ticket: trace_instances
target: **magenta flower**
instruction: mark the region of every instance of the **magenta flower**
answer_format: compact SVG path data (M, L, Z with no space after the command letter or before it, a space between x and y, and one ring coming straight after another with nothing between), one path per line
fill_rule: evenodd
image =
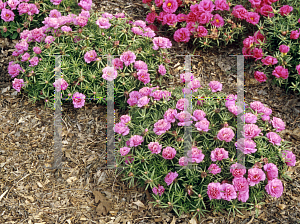
M117 78L118 73L117 72L114 68L115 67L104 67L106 68L102 69L103 74L102 77L103 78L108 81L112 81Z
M212 92L215 92L223 90L222 89L222 84L220 82L216 81L211 81L209 84L210 89L211 87Z
M127 146L133 147L137 147L137 146L141 145L141 144L144 140L142 136L136 135L133 136L126 142Z
M270 180L277 178L278 178L278 169L276 165L272 163L268 163L264 165L264 169L267 173L267 179Z
M193 117L192 117L194 121L200 121L204 119L206 115L204 111L198 109L193 112Z
M199 149L195 146L193 146L192 149L187 152L187 156L190 158L188 158L189 162L195 163L199 163L202 162L205 156L202 152L203 151Z
M33 57L33 58L29 60L30 64L29 67L33 67L37 65L38 65L39 61L38 57L34 56L36 57Z
M211 160L215 162L215 161L219 160L218 161L224 160L222 159L226 159L230 158L228 156L228 151L227 151L223 148L215 148L211 153Z
M178 4L176 0L165 0L162 6L162 7L164 11L164 12L169 13L173 13L177 10L178 6Z
M126 147L122 147L121 149L120 147L120 154L123 156L127 155L130 151L130 148Z
M221 194L221 198L225 200L230 201L237 198L237 195L233 185L226 183L225 183L221 185L220 190Z
M125 51L127 52L123 52L120 58L121 61L124 62L125 66L129 66L130 64L135 62L136 56L133 52L129 51Z
M278 78L280 78L280 77L284 79L287 79L289 74L288 69L285 69L285 68L281 66L277 66L277 68L276 66L274 71L273 69L272 75L273 75Z
M162 23L163 25L168 24L166 25L172 26L176 24L177 20L177 16L174 14L167 14L163 17L163 21Z
M235 135L232 129L228 128L223 128L218 132L217 137L220 141L224 141L229 142L232 140Z
M257 112L258 113L262 113L264 110L264 105L259 101L255 101L251 103L250 104L250 108Z
M158 71L162 76L166 74L166 70L163 64L162 64L160 65L159 66Z
M84 59L86 63L91 63L92 61L96 61L97 57L97 54L95 50L91 50L91 51L86 52L84 56Z
M247 19L248 15L248 11L241 5L236 5L233 9L232 13L236 18L243 19Z
M115 58L114 60L113 58L112 64L113 64L115 69L119 69L122 70L123 68L123 63L119 58Z
M290 47L286 45L280 45L279 47L279 51L284 54L288 53L290 49Z
M206 24L210 22L213 17L213 15L209 12L205 12L203 13L198 17L197 21L201 24Z
M176 171L174 172L170 172L166 175L165 179L164 179L167 184L168 187L171 183L173 183L174 180L178 177L178 173Z
M5 21L6 22L14 21L14 18L15 14L11 10L4 8L3 10L2 8L1 15L1 19Z
M208 120L205 118L201 120L195 124L195 128L196 127L198 131L202 131L207 132L212 129L209 129L209 124L210 124Z
M267 16L271 18L274 17L274 13L273 12L272 14L273 10L272 6L268 5L265 5L261 7L259 11L260 13L261 14L265 16Z
M120 122L125 123L123 124L127 124L131 121L131 117L128 115L122 115L120 118Z
M300 34L298 30L293 30L292 32L291 30L290 39L298 39Z
M267 76L262 72L256 71L254 74L255 79L259 82L261 83L266 81L267 80Z
M243 42L243 46L246 48L249 48L253 46L254 41L254 37L252 36L248 36L248 38L245 38Z
M133 159L132 156L128 156L125 161L126 164L131 163L134 161L134 157Z
M207 195L208 195L210 200L215 199L221 199L221 185L220 183L216 183L212 182L213 183L209 183L207 187Z
M246 21L254 25L255 25L259 22L260 16L258 13L252 12L248 12L247 15Z
M156 16L155 12L150 12L152 13L148 13L146 17L146 22L150 23L150 24L154 23Z
M179 126L187 126L191 125L193 121L191 121L191 114L185 111L183 111L181 112L177 114L176 114L175 118L179 120L178 125Z
M109 19L102 17L100 17L96 22L96 23L99 27L99 28L103 29L107 29L111 27L111 24L109 23Z
M189 42L190 38L190 31L186 28L181 28L177 30L176 30L174 34L174 40L177 42L185 42L185 43Z
M20 71L24 72L25 70L21 68L20 64L14 64L14 61L10 61L8 67L8 72L11 76L13 78L19 75Z
M232 182L233 185L236 191L242 192L249 191L249 185L247 179L245 177L241 176L242 177L235 177Z
M296 69L299 75L300 75L300 64L296 66Z
M273 197L279 198L282 195L283 191L283 185L281 181L282 180L280 180L276 178L272 180L269 180L267 185L265 187L266 192Z
M150 142L148 145L148 147L152 154L159 154L161 152L162 146L163 145L161 145L157 142Z
M142 88L138 91L141 95L142 96L149 96L152 90L148 87L144 87Z
M240 138L240 140L239 138L235 144L235 146L245 154L249 154L254 153L258 150L254 147L256 147L256 143L252 140L247 138Z
M146 63L140 60L139 61L135 61L134 66L134 67L137 71L141 70L145 70L148 71L148 68Z
M169 147L164 148L162 153L162 157L165 159L166 159L170 160L174 158L176 154L176 150L174 148L167 146Z
M139 70L137 74L138 78L138 80L139 80L145 84L145 85L150 82L150 74L146 71L148 70Z
M230 11L230 8L226 1L227 0L215 0L215 3L214 1L216 8L215 10L219 10L224 11L222 10Z
M177 16L177 20L178 22L182 22L186 21L187 16L184 14L178 14Z
M286 151L282 152L282 157L284 158L285 162L288 166L295 166L296 162L296 157L293 153L293 152L285 150Z
M153 48L154 50L158 50L160 48L164 49L167 48L171 48L172 44L170 40L166 38L162 37L156 37L154 38L153 39L153 44L154 44Z
M164 119L168 122L170 123L174 123L176 121L175 116L177 115L177 111L178 110L174 109L169 108L165 113L164 115Z
M30 54L29 53L25 53L22 57L21 61L23 62L29 60L30 56Z
M188 158L186 157L181 157L179 160L179 165L182 166L187 166L188 164Z
M214 10L215 6L211 0L202 0L198 5L199 12L202 13L208 12L210 13Z
M73 94L72 99L73 100L74 108L80 108L84 106L86 96L84 94L77 92Z
M165 190L163 186L159 185L158 189L157 187L154 187L152 190L153 193L157 195L158 194L161 196L164 192Z
M62 0L51 0L49 1L53 3L53 5L59 5L60 4Z
M53 85L56 89L57 91L66 90L68 86L68 83L62 78L60 78L56 80L53 84ZM56 87L57 85L57 89Z
M259 44L260 46L260 42L264 43L266 41L266 37L259 31L256 31L254 34L254 39L255 43Z
M257 125L253 124L246 124L243 126L243 130L244 130L242 133L245 138L249 138L250 139L258 136L261 132L261 130Z
M79 6L85 10L90 11L91 9L92 4L92 0L81 0L78 4Z
M189 105L189 101L185 98L182 98L178 100L176 104L176 109L183 110L184 110L184 105L186 105L184 104Z
M22 14L28 13L29 8L28 5L30 4L26 3L22 3L18 5L18 9L19 15L24 15ZM1 3L2 4L4 3L0 2L0 9L4 9L1 7Z
M114 129L115 132L119 134L122 134L124 136L128 135L130 130L124 123L120 122L118 123L116 123Z
M20 92L21 88L25 85L24 82L24 80L23 79L19 79L15 78L12 83L13 84L13 88L18 92Z
M263 64L268 66L269 65L274 65L278 63L278 60L275 58L271 56L267 56L266 58L260 60L264 63Z
M208 32L206 28L202 26L198 26L196 29L197 34L198 36L196 37L203 37L207 36Z
M285 5L281 7L279 12L281 12L279 13L283 16L289 15L288 14L293 11L293 7L292 7L288 5Z
M149 100L148 96L144 96L140 98L137 102L137 106L141 108L141 107L145 106L149 103L150 99Z
M215 175L221 172L221 168L216 164L211 164L208 169L209 173L213 173L211 174Z
M251 113L247 113L241 116L242 121L245 121L245 123L256 123L257 121L257 116Z
M55 39L55 37L51 36L47 36L45 39L45 43L47 44L51 44Z
M224 26L224 21L222 17L218 14L215 14L211 23L212 25L218 28Z
M163 134L171 128L171 124L165 120L164 119L160 119L162 120L158 120L154 125L154 129L153 130L156 135L161 135Z
M282 119L275 117L274 116L272 121L271 122L274 129L275 127L277 133L278 132L285 130L285 124L282 120Z
M246 170L244 166L238 163L233 164L230 168L230 174L231 172L233 176L237 178L243 177L244 175L245 173L246 175Z
M265 174L261 169L257 168L252 168L248 170L248 177L247 179L250 186L253 186L257 184L261 181L264 181L266 177Z

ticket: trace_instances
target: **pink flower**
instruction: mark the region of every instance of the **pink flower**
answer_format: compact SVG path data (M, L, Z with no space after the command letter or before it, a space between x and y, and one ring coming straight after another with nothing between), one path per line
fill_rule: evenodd
M102 14L102 17L105 18L112 19L113 17L113 15L109 13L106 13L106 12Z
M137 147L137 146L141 145L141 144L144 140L142 136L136 135L133 136L126 142L127 146L133 147Z
M207 195L208 195L210 200L215 199L221 199L221 185L220 183L216 183L212 182L214 183L209 183L207 187Z
M230 169L230 174L231 172L233 176L237 178L243 177L244 175L245 173L246 175L246 170L244 166L238 163L236 163L232 165Z
M176 150L174 148L167 146L169 147L164 148L162 153L162 157L165 159L166 159L170 160L174 158L176 154Z
M187 152L187 156L190 158L188 158L189 162L195 163L199 163L202 162L205 156L202 152L203 151L199 149L195 146L193 146L192 149Z
M254 153L258 150L254 147L256 147L256 143L253 140L245 138L240 138L240 140L239 138L235 144L235 146L245 154L249 154Z
M254 37L252 36L248 36L248 38L245 38L243 42L243 46L246 48L249 48L253 46L254 41Z
M278 63L278 60L275 58L271 56L267 56L267 57L261 60L262 61L264 65L272 65L270 64L274 65Z
M15 45L15 48L19 51L23 53L23 52L28 50L29 45L28 45L27 41L23 40L20 41L20 42Z
M211 23L212 25L219 28L220 27L224 26L224 21L222 17L218 14L215 14Z
M1 19L5 21L6 22L14 21L14 18L15 14L11 10L4 8L3 10L2 8L1 15Z
M53 5L59 5L60 4L62 0L51 0L49 1L53 3Z
M266 137L270 140L268 141L274 145L275 144L279 146L282 144L280 143L282 139L281 138L279 135L274 132L268 132L266 135Z
M150 142L148 145L149 150L153 153L151 154L159 154L161 152L162 146L163 145L161 145L157 142Z
M161 135L163 134L171 128L171 124L165 120L164 119L160 119L162 120L158 120L154 125L154 129L153 130L156 135Z
M111 24L109 23L109 19L102 17L100 17L96 22L96 23L99 27L99 28L103 29L107 29L111 27Z
M177 111L178 110L169 108L165 113L164 115L164 119L168 122L170 123L174 123L176 121L175 118L176 114L177 116Z
M261 169L257 168L252 168L248 170L248 176L247 180L250 186L254 186L260 182L260 181L264 181L266 177L264 172Z
M144 87L140 89L139 92L141 95L142 96L149 96L152 90L148 87Z
M135 62L136 56L133 52L129 51L125 51L127 52L123 52L120 58L121 61L124 62L125 65L128 66L132 63Z
M212 129L209 129L209 124L210 124L208 120L205 118L203 118L203 119L196 123L195 126L196 127L198 131L202 131L207 132Z
M73 24L81 26L82 27L86 26L88 21L88 18L84 16L77 16L75 19L75 23ZM98 26L97 22L96 23Z
M176 0L165 0L162 6L163 10L167 13L173 13L177 10L178 6L178 4Z
M29 60L30 56L30 54L29 53L25 53L22 57L21 61L23 62Z
M130 148L126 147L122 147L121 149L120 147L120 154L123 156L127 155L130 151Z
M248 11L241 5L236 5L233 9L232 13L236 18L243 19L247 19L248 17Z
M260 17L258 13L252 12L248 12L247 15L246 21L254 25L256 25L259 21Z
M34 4L28 4L28 10L27 14L30 15L39 14L39 11L36 5Z
M159 188L155 187L153 189L152 187L152 191L156 196L158 193L158 189Z
M263 52L261 48L257 49L259 48L254 48L253 51L253 57L257 59L254 61L256 61L262 58L263 56Z
M131 163L134 161L134 157L133 159L132 156L128 156L125 161L126 164Z
M222 10L230 11L230 8L226 1L227 0L215 0L215 3L214 1L216 8L215 10L219 10L224 11Z
M190 31L186 28L181 28L177 30L176 30L174 34L174 40L177 42L185 42L185 43L189 42L190 38Z
M20 92L21 88L25 85L24 82L24 80L23 79L19 79L15 78L12 83L13 84L13 88L18 92Z
M223 148L215 148L211 153L211 160L214 161L218 161L216 160L220 161L224 159L228 159L229 158L228 155L228 151L227 151Z
M259 31L256 31L254 34L254 39L255 43L259 44L260 46L260 42L264 43L266 41L266 37Z
M280 45L279 47L279 51L284 54L288 53L290 49L290 47L286 45Z
M208 12L210 13L214 10L215 6L211 0L202 0L199 4L198 6L199 10L199 12L204 13L204 12Z
M72 28L68 26L62 26L61 29L63 32L71 32L72 30Z
M210 89L211 87L212 92L215 92L223 90L222 89L222 84L220 82L216 81L211 81L209 84Z
M281 66L277 66L277 68L276 66L274 71L273 69L272 75L273 75L278 78L280 78L280 77L284 79L287 79L289 74L288 71L288 69L285 69L285 68Z
M66 90L68 86L68 83L62 78L60 78L56 80L53 84L53 85L56 89L57 91ZM57 89L56 87L57 85Z
M238 200L245 203L249 198L249 190L247 191L242 191L238 192Z
M282 157L284 158L285 162L288 166L295 166L296 162L296 157L293 153L293 152L285 150L286 151L282 152Z
M249 0L249 1L254 9L255 8L256 8L260 6L261 2L261 0Z
M205 113L204 111L198 109L193 112L193 117L192 117L194 121L200 121L204 119L205 119L206 114Z
M296 69L299 75L300 75L300 64L296 66Z
M198 26L196 30L198 37L203 37L207 36L208 32L206 28L202 26Z
M112 81L117 78L118 73L117 72L114 68L115 67L104 67L106 68L102 69L103 75L102 73L102 78L103 78L108 81Z
M258 136L261 132L261 130L257 125L253 124L246 124L243 126L243 130L244 130L242 133L245 138L249 138L250 139Z
M262 15L267 16L271 18L274 17L274 13L273 12L272 14L273 10L272 6L268 5L265 5L261 7L259 11Z
M266 81L267 80L267 76L262 72L256 71L254 74L255 79L259 82L261 83Z
M221 198L225 200L230 201L237 198L237 195L233 185L226 183L225 183L221 185L220 190L221 194Z
M191 121L191 114L187 112L183 111L181 112L177 114L176 114L175 118L179 120L178 125L179 126L187 126L191 125L193 121Z
M47 36L45 39L45 43L47 44L51 44L55 39L55 37L51 36Z
M160 185L158 188L158 192L160 196L164 193L165 190L163 186Z
M186 21L187 16L184 14L178 14L177 16L177 20L178 22L182 22Z
M115 58L114 60L113 58L112 64L113 64L115 69L119 69L122 70L123 68L123 63L119 58Z
M146 63L140 60L139 61L135 61L134 66L134 67L137 71L141 70L145 70L148 71L148 68Z
M177 16L174 14L166 14L163 18L163 23L162 23L163 25L166 24L170 26L176 25L175 24L177 21Z
M267 185L265 187L266 192L273 197L279 198L282 195L283 191L283 185L281 181L282 180L280 180L276 178L272 180L269 180Z
M169 172L166 176L164 180L167 184L168 187L171 183L173 183L174 180L178 177L178 173L176 171L174 172Z
M213 173L211 174L215 175L221 172L221 168L216 164L211 164L208 169L209 173Z
M278 178L278 169L276 165L272 163L268 163L264 165L264 169L267 173L267 176L268 180L272 180L273 179Z
M84 56L84 59L86 63L91 63L92 61L96 61L97 57L97 54L95 50L91 50L91 51L86 52Z
M264 110L264 106L261 102L257 101L253 101L255 102L250 103L250 108L257 112L258 113L262 113Z
M27 6L30 4L26 3L22 3L18 5L18 9L19 15L22 15L28 12L29 7ZM1 4L3 2L0 2L0 6ZM1 10L1 5L0 8Z
M171 96L171 92L164 90L166 91L162 91L162 95L161 93L163 99L169 101Z
M157 37L153 38L153 44L154 44L153 48L154 50L158 50L158 48L163 48L163 49L167 48L171 48L172 44L170 40L166 38L162 37Z
M149 24L154 23L156 16L155 12L150 12L152 13L148 13L146 17L146 22L151 23Z
M213 17L213 16L212 14L208 12L206 12L202 13L198 18L197 21L201 24L206 24L210 22L210 21Z
M8 67L8 72L11 76L13 78L19 75L20 71L24 72L25 70L21 68L20 64L14 64L14 61L10 61Z
M184 110L185 103L187 105L189 105L189 101L185 98L182 98L178 100L176 104L176 109L183 110Z
M117 13L115 16L115 18L125 18L125 14L123 13Z
M275 117L274 116L272 122L271 120L272 125L276 130L276 132L279 132L285 130L285 124L282 120L282 119Z
M251 113L247 113L241 116L242 121L245 121L245 123L256 123L257 121L257 116Z
M288 5L285 5L281 7L279 12L281 12L279 13L283 16L289 15L288 14L293 11L293 7L292 7Z
M131 30L134 34L138 35L142 35L143 33L143 31L138 27L132 27Z
M145 85L150 82L150 74L146 72L148 71L146 70L140 70L137 72L138 80L139 80L145 84Z
M114 131L119 134L122 134L124 136L128 135L130 130L124 123L120 122L116 124L115 123Z
M232 129L228 128L223 128L218 132L217 137L220 141L224 141L229 142L232 140L235 135Z
M29 60L30 64L29 67L33 67L37 65L38 65L39 61L38 57L34 56L36 57L33 57L33 58Z
M85 10L90 11L91 9L92 4L92 0L81 0L78 4L79 6Z
M163 3L163 0L155 0L155 3L157 7L161 7Z
M20 2L17 0L8 0L7 3L11 9L11 10L15 10L18 5Z
M79 15L79 16L83 16L89 18L90 18L90 14L89 11L85 11L87 10L82 9L80 14Z
M231 94L227 96L226 99L225 106L228 107L231 105L235 105L235 101L237 100L237 95L235 95Z
M239 191L240 193L242 192L249 191L249 185L247 179L245 177L241 176L242 177L235 177L232 181L232 183L236 191Z
M120 122L125 123L123 124L127 124L131 121L131 117L128 115L122 115L120 118Z
M50 11L49 17L54 18L62 17L61 16L61 14L58 10L54 9Z
M140 98L137 102L137 106L141 108L141 107L145 106L149 103L150 99L146 96L144 96Z
M72 99L73 100L74 108L80 108L84 106L86 96L84 94L77 92L73 94Z
M166 74L166 70L163 64L162 64L160 65L159 66L158 71L162 76Z
M298 30L293 30L295 31L291 31L290 38L291 39L298 39L300 34Z
M179 165L182 166L187 166L188 164L188 158L186 157L181 157L179 160Z
M193 81L194 79L194 77L192 73L184 73L180 74L181 83L182 82L185 83L183 82Z

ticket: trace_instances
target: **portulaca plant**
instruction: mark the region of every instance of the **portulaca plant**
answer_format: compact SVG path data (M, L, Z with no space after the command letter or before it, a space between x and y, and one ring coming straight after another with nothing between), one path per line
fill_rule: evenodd
M191 102L183 97L184 90L179 87L165 90L161 90L158 86L152 88L144 87L137 91L132 91L128 100L129 108L128 114L121 116L114 129L117 142L116 149L117 167L123 167L123 180L129 182L129 186L137 185L150 190L154 199L154 205L163 208L170 208L179 216L183 213L193 212L200 217L208 211L218 212L225 209L234 214L242 209L259 209L266 195L279 198L284 190L281 178L289 178L285 173L289 166L295 166L296 159L290 148L290 143L281 138L277 133L285 129L285 123L279 118L272 116L272 110L258 101L246 103L246 109L242 119L245 123L242 133L243 137L237 141L237 115L243 111L235 104L238 96L222 94L222 84L217 81L212 81L207 88L201 87L200 83L191 73L181 74L182 83L186 81L186 74L191 75L191 81L188 86L192 89L192 114L184 110L185 103ZM184 136L184 126L191 126L191 145L185 153ZM245 156L245 165L237 162L237 149Z

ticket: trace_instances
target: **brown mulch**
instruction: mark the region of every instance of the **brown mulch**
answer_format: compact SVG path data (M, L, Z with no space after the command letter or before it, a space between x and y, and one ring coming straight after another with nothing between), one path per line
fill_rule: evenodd
M178 218L169 210L153 208L150 203L149 192L134 187L130 189L121 181L119 176L115 174L115 170L106 168L106 106L100 106L93 102L87 102L83 108L75 109L72 103L63 103L62 119L63 169L59 170L48 169L53 163L54 111L48 108L44 109L44 103L31 104L24 93L16 94L15 90L6 87L11 86L11 80L7 73L7 67L12 50L14 46L10 40L0 39L6 43L2 50L8 54L0 59L0 170L0 223L42 223L46 224L57 223L98 223L188 223L192 215L183 215ZM270 107L273 111L272 115L282 118L286 123L286 131L282 131L284 139L293 142L293 150L297 158L296 166L289 169L292 181L284 181L284 193L279 199L267 197L264 205L260 211L257 219L253 212L243 212L244 216L238 215L234 218L221 214L208 214L197 223L300 223L300 165L299 161L300 157L300 102L299 97L292 93L287 93L282 89L270 85L260 84L254 80L249 63L245 63L245 99L250 102L258 100ZM228 57L229 54L240 54L239 46L232 46L218 50L197 52L202 56L192 58L192 71L201 81L201 85L205 86L212 80L217 80L223 82L223 91L227 93L236 93L236 62L234 57ZM125 11L136 19L142 19L146 10L139 0L124 1L112 1L95 1L98 9L112 13ZM174 42L171 52L171 66L174 79L168 85L176 85L179 81L179 74L184 72L184 57L176 57L177 54L192 53L190 49L179 48ZM116 109L116 123L122 114Z

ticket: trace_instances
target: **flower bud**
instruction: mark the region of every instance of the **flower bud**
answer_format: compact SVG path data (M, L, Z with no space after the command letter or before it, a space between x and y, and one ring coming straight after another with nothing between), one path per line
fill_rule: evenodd
M235 23L232 24L232 29L235 29L237 27Z
M154 12L155 12L155 6L153 4L151 7L151 11Z
M3 32L6 33L7 31L7 27L5 26L3 26Z
M177 136L177 135L176 131L172 131L172 133L176 138Z
M213 111L216 113L220 113L220 109L218 108L217 108Z
M217 136L214 136L213 139L216 140L218 139Z
M202 198L202 195L200 194L198 194L198 198Z
M43 95L43 91L40 91L40 95Z
M44 47L47 49L51 48L50 47L50 44L46 44Z
M96 93L97 92L93 92L94 96Z
M285 35L286 37L287 31L281 31L281 33L284 37Z
M45 102L48 102L48 99L45 99Z
M132 73L133 77L137 79L138 77L136 72Z
M31 14L28 18L29 21L32 21L33 20L33 16Z
M40 10L40 5L37 1L35 4L38 10L39 8Z
M82 33L83 30L80 28L78 29L78 33Z
M258 168L261 169L262 168L262 164L258 162L257 161L254 165L254 168Z
M17 32L20 33L21 32L21 28L17 28Z
M206 172L202 172L201 174L201 178L205 178L207 175L207 173Z
M158 203L161 201L157 200L155 201Z
M229 181L225 179L225 180L222 181L221 184L228 183L229 183Z
M115 47L118 47L120 41L115 41L114 44Z
M131 177L135 175L131 172L127 175L130 176L131 176Z

